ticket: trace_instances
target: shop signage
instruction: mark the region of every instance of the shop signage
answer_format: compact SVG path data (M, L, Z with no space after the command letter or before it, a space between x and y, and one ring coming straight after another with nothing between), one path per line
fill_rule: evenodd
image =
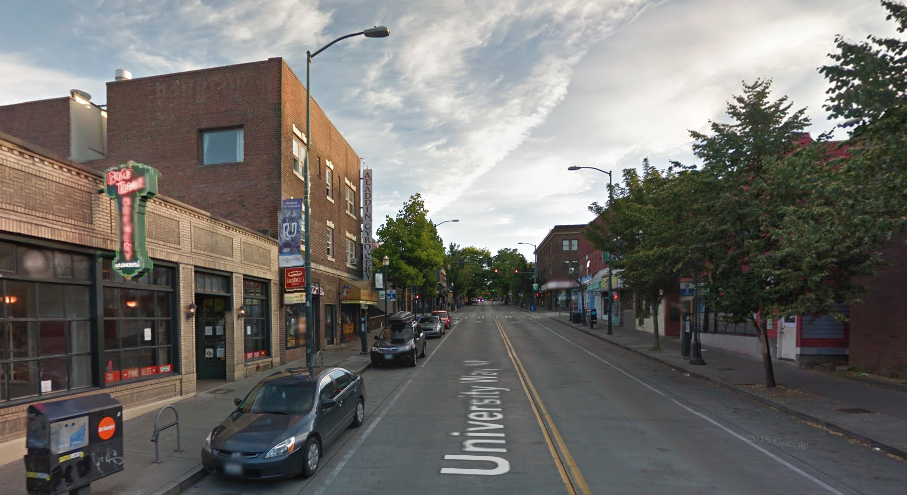
M306 273L305 268L299 267L289 268L285 269L285 284L284 286L286 290L304 290L306 281Z
M284 305L305 304L305 292L297 292L295 293L290 293L284 294Z
M279 227L279 268L304 266L304 260L301 254L302 235L303 227L303 199L285 199L282 203L282 208L279 214L278 229Z
M363 278L366 280L371 280L373 271L373 262L371 254L374 247L372 237L372 169L363 169L363 196L362 200L363 212Z
M153 264L147 253L145 216L147 201L157 195L159 171L149 166L129 160L126 164L106 169L105 174L106 194L117 201L118 214L117 219L119 238L118 248L112 265L114 270L128 280L141 278L153 268Z
M109 440L114 434L116 430L116 423L114 419L110 416L106 416L102 418L98 425L98 435L101 440Z
M267 357L267 351L257 351L253 352L249 352L245 353L245 359L253 359L263 357Z

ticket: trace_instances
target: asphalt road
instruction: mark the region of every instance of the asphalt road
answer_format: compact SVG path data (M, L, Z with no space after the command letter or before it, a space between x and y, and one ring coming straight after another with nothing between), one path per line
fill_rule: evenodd
M486 303L459 311L456 324L445 337L428 341L428 356L415 367L376 367L364 373L368 395L366 424L350 430L327 451L316 477L269 483L238 482L211 475L188 494L370 494L374 493L591 494L903 494L907 481L907 465L898 461L583 334L554 320L508 307Z

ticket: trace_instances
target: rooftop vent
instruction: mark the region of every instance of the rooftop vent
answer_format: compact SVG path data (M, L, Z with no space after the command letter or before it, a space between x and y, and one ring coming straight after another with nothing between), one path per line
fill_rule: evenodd
M132 74L128 70L122 69L115 69L115 81L124 81L132 79Z
M84 91L77 89L71 89L70 91L71 97L77 100L83 100L81 103L87 104L91 99L91 95Z

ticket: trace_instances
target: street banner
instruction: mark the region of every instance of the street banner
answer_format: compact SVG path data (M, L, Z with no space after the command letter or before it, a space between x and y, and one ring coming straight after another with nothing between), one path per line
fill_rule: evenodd
M363 246L363 278L366 280L371 280L373 271L372 251L374 247L372 239L373 204L372 197L372 169L363 169L363 195L362 199L363 211L363 234L362 238Z
M283 268L304 266L304 260L301 254L301 242L303 226L302 208L303 204L303 199L285 199L282 203L282 208L279 214L279 220L278 224L279 232L279 267Z

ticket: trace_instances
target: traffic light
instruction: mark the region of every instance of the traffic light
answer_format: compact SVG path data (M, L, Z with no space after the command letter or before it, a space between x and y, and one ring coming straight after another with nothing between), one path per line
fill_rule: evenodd
M494 271L495 275L496 274L498 273L498 269L495 268Z
M515 268L514 273L518 274L520 272L518 271L520 270L516 269Z
M419 300L420 296L417 294L415 298L417 299L415 300Z
M613 299L616 300L618 300L618 293L615 292L613 295Z

